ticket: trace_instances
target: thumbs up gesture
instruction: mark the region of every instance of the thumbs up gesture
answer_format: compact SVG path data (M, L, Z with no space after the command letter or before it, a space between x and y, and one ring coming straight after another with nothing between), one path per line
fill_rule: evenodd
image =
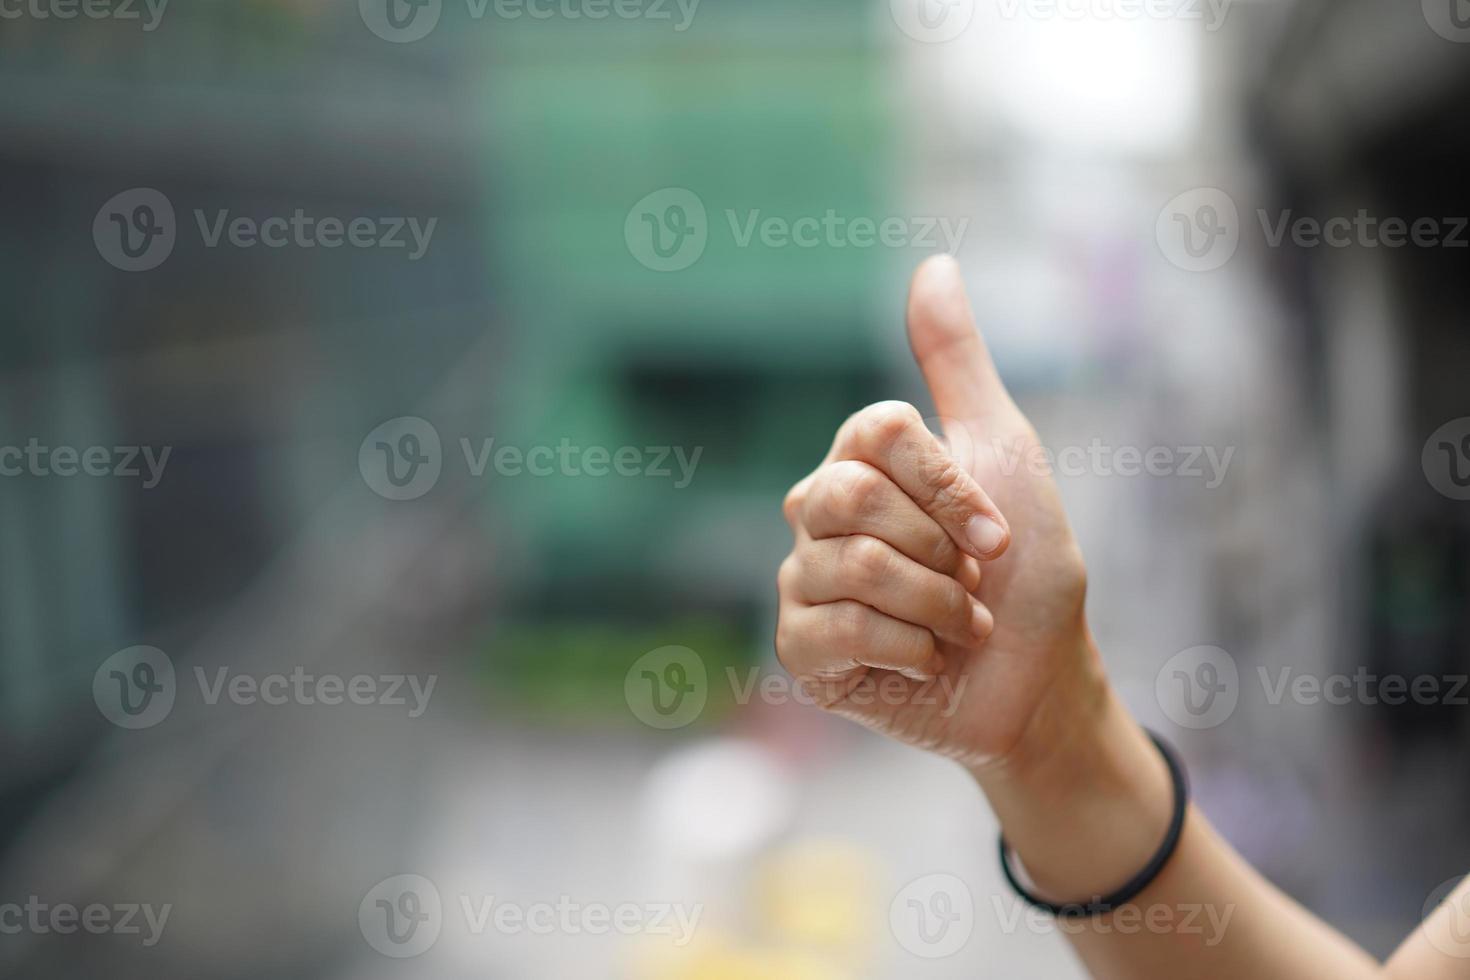
M942 255L923 262L911 282L907 319L911 346L942 420L946 440L934 437L913 405L886 401L865 408L842 424L822 465L792 488L783 507L796 541L778 576L780 606L776 645L782 664L828 709L895 737L983 770L1030 751L1028 730L1055 731L1061 716L1105 686L1084 618L1085 569L1051 477L1018 465L1038 442L1035 432L1009 396L975 325L956 261Z

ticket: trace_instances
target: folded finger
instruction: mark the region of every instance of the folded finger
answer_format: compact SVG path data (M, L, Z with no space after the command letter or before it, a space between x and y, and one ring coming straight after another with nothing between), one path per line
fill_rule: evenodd
M916 679L933 676L942 668L943 660L936 650L934 634L927 629L893 618L855 600L847 599L813 606L795 602L784 604L777 639L777 650L783 664L796 677L832 678L865 666L898 671Z
M796 598L812 606L851 598L891 617L932 631L936 636L962 646L976 646L989 634L994 624L989 611L956 580L917 563L886 542L863 534L811 541L798 551L800 570L795 582Z
M998 508L971 474L958 464L936 436L928 429L914 407L902 402L884 402L864 409L844 424L833 447L834 459L863 461L883 472L951 537L960 550L979 559L997 558L1009 544L1009 529Z
M979 586L979 562L960 551L945 530L882 472L864 461L840 460L825 466L812 477L801 499L799 521L813 539L829 538L864 533L886 541L908 557L936 571L957 578L969 591Z

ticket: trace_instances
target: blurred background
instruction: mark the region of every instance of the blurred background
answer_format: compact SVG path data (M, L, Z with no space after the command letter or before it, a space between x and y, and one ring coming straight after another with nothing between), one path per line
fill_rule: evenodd
M1469 672L1470 458L1469 216L1470 7L1461 0L1182 0L1145 4L1024 0L524 0L179 0L169 3L12 0L0 12L0 904L169 908L162 930L19 928L0 933L0 975L21 977L628 978L1081 977L1063 939L1020 918L994 861L995 820L960 770L793 701L774 660L775 568L791 544L778 504L852 410L886 397L928 405L901 330L907 275L929 253L954 251L1007 383L1051 449L1104 447L1057 479L1089 563L1093 631L1131 707L1182 747L1204 809L1244 855L1307 905L1381 956L1416 924L1436 887L1468 868L1465 696L1450 680ZM1396 705L1358 694L1340 703L1270 695L1281 675L1438 677L1442 696ZM1216 648L1237 671L1230 710L1205 719L1167 695L1177 664L1194 669ZM1361 224L1333 244L1276 228L1362 214L1434 224L1395 246ZM337 696L264 697L268 677L335 678ZM915 898L958 924L942 943L907 921ZM1121 451L1168 450L1168 473L1126 473ZM550 929L513 923L542 905L564 910ZM666 678L691 701L663 701L648 679Z

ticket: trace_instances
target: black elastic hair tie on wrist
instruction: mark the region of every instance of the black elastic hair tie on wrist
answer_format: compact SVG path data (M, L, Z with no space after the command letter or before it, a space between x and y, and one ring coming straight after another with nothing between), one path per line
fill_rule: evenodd
M1000 841L1000 861L1005 878L1020 897L1032 906L1060 918L1073 919L1106 915L1137 897L1158 877L1176 850L1181 837L1189 801L1188 783L1182 764L1173 748L1157 733L1146 731L1164 757L1173 783L1174 799L1173 816L1163 843L1148 864L1130 881L1111 894L1087 903L1054 904L1034 896L1019 882L1011 863L1010 848L1002 834Z

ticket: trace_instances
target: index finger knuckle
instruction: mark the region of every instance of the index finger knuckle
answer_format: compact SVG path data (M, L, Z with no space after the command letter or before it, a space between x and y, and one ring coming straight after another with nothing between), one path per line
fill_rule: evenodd
M863 449L878 455L887 456L913 436L917 428L923 428L923 418L912 404L900 401L884 401L869 406L857 416L856 435Z
M818 483L818 505L843 526L854 526L871 513L880 501L887 480L880 472L868 464L851 460L835 462L825 469Z

